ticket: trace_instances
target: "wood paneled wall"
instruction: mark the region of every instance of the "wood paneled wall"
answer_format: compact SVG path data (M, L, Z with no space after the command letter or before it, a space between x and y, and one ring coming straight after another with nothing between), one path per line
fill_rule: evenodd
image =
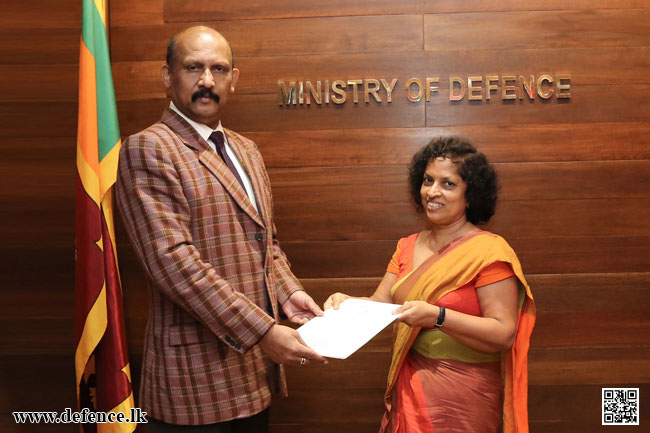
M487 228L504 236L519 254L538 303L538 319L530 354L530 423L532 432L600 432L600 391L602 386L639 386L643 396L650 395L650 40L650 0L530 1L344 1L286 0L267 2L188 0L110 0L110 32L115 84L122 135L129 135L158 120L167 99L158 74L168 37L186 26L203 22L221 31L232 44L241 76L236 95L229 102L223 124L255 140L263 153L272 182L279 238L307 290L321 303L332 290L367 295L377 284L398 239L423 228L422 218L413 211L406 192L406 166L413 152L434 136L456 134L470 138L496 165L503 184L497 214ZM74 406L73 331L75 145L80 6L77 0L0 3L0 171L1 306L0 325L0 428L3 432L72 431L72 425L14 425L11 410L60 410ZM290 398L275 400L272 410L272 432L376 432L382 412L382 397L390 349L390 336L386 331L349 359L320 368L288 368ZM560 104L556 99L452 103L446 98L444 77L544 73L571 73L571 100ZM276 81L387 78L398 77L392 103L346 104L342 106L279 107ZM142 275L122 229L118 231L118 249L123 280L131 365L137 387L147 307ZM430 102L409 103L403 91L407 78L440 75L442 92ZM628 430L641 431L650 420L647 410L641 412L641 426Z

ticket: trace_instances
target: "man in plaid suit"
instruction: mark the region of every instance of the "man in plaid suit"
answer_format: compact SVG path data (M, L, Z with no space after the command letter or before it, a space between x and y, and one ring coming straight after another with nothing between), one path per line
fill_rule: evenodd
M159 122L125 140L120 155L116 199L131 241L145 272L150 299L143 360L140 405L150 418L149 431L255 432L268 430L268 410L272 393L287 394L282 364L302 365L314 361L327 361L304 344L296 330L278 324L280 309L296 324L323 313L289 270L289 264L276 239L270 184L260 153L253 142L223 127L220 121L222 107L233 92L239 75L229 43L214 29L200 26L184 30L171 39L162 73L171 103Z

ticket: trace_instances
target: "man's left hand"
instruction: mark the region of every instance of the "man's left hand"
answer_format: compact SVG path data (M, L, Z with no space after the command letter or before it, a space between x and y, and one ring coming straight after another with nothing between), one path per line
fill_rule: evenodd
M323 312L319 306L314 301L305 291L300 290L291 294L287 301L282 305L282 309L292 323L303 324L315 316L322 316Z

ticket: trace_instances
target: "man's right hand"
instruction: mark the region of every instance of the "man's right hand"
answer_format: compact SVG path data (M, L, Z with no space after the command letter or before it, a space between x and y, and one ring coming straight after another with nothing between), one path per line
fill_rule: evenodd
M274 361L278 363L293 365L303 365L308 362L315 361L325 364L327 363L327 359L320 355L312 349L307 346L296 330L286 326L274 324L266 333L259 343L262 350ZM301 362L304 357L305 361Z

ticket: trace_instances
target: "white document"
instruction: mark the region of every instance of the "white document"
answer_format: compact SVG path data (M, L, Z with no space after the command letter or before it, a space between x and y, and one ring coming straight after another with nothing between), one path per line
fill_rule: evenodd
M340 304L339 310L329 309L325 311L323 316L315 317L299 328L297 330L307 345L323 356L332 358L345 359L355 352L393 321L400 316L391 314L401 305L384 303L366 300L349 298Z

